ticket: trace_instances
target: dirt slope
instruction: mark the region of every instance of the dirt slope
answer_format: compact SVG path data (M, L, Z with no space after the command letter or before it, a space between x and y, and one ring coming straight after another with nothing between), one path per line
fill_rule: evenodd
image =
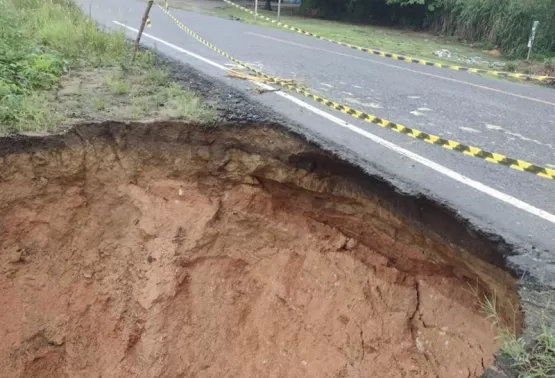
M478 377L492 362L496 348L493 330L477 307L473 281L483 290L504 286L507 299L514 281L485 261L478 265L470 256L457 267L446 244L408 226L384 207L364 197L360 188L344 179L295 166L290 158L318 150L271 128L248 128L228 131L202 131L186 125L167 124L154 127L114 125L90 128L45 142L30 141L25 149L4 154L0 168L0 333L0 377Z

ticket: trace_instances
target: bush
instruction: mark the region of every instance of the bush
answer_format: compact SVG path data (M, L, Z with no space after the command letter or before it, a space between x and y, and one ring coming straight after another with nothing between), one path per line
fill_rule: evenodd
M468 42L479 42L497 47L507 56L513 58L522 58L526 56L528 39L533 21L538 20L540 23L536 36L534 47L534 52L555 55L555 0L442 0L442 5L436 12L436 30L444 34L456 36Z
M467 42L478 43L485 48L498 48L509 58L522 58L526 56L528 39L533 21L540 21L534 46L534 52L545 59L555 56L555 0L303 0L301 7L304 14L310 14L312 9L318 9L317 16L322 18L352 20L366 23L386 25L397 25L428 29L444 35L455 36Z

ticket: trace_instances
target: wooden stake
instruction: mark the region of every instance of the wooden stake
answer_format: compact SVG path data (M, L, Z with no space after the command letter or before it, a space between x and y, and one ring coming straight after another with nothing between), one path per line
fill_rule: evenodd
M132 60L132 64L135 60L136 54L139 48L140 44L140 40L146 24L151 8L153 5L154 0L149 0L143 16L139 31L135 42L135 47L133 53Z

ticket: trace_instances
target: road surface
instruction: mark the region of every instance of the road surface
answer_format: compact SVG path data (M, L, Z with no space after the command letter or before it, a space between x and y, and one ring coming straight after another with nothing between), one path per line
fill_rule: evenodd
M423 131L544 166L555 167L555 90L526 83L517 83L481 77L476 75L395 61L373 56L310 37L279 30L250 25L237 21L172 9L173 15L201 36L236 58L259 67L266 73L285 78L295 78L323 97ZM454 208L481 228L493 231L527 248L548 251L555 262L555 182L469 157L421 142L334 111L303 97L280 92L257 95L251 91L255 84L226 77L222 66L231 62L189 36L175 25L157 6L151 12L152 27L145 30L144 43L246 93L290 119L303 132L319 136L334 148L358 161L368 171L377 172L406 191L426 193ZM125 29L129 37L135 37L146 3L134 0L77 0L88 13L90 4L92 17L102 25L114 29Z

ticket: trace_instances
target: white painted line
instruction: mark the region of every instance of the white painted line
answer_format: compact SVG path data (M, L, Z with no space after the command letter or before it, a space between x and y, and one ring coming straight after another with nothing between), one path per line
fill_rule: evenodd
M450 169L388 141L343 120L282 91L270 92L286 99L287 99L303 108L308 110L340 126L350 130L386 148L421 164L443 175L505 203L555 224L555 215L529 204L509 195L499 191ZM227 71L226 67L192 52L153 36L147 33L143 33L144 36L204 62L212 66L219 68ZM113 22L138 34L138 30L116 21ZM254 82L254 84L266 89L271 90L275 88L263 83Z
M553 144L545 143L525 136L519 133L513 132L509 130L505 129L500 126L488 124L486 122L486 128L502 132L513 137L515 137L523 141L529 142L542 146L549 148L553 150L554 149L554 145ZM511 139L514 140L514 138Z
M210 60L199 55L181 48L175 45L153 36L147 33L143 32L143 36L147 37L155 41L163 44L174 49L189 55L206 63L213 66L227 71L229 69L224 66ZM114 23L134 32L138 34L138 29L133 28L117 21L113 21Z
M470 127L466 127L462 126L458 128L460 129L467 132L472 133L481 133L481 131Z
M416 110L415 111L411 111L410 114L412 114L416 116L421 116L425 115L425 114Z

